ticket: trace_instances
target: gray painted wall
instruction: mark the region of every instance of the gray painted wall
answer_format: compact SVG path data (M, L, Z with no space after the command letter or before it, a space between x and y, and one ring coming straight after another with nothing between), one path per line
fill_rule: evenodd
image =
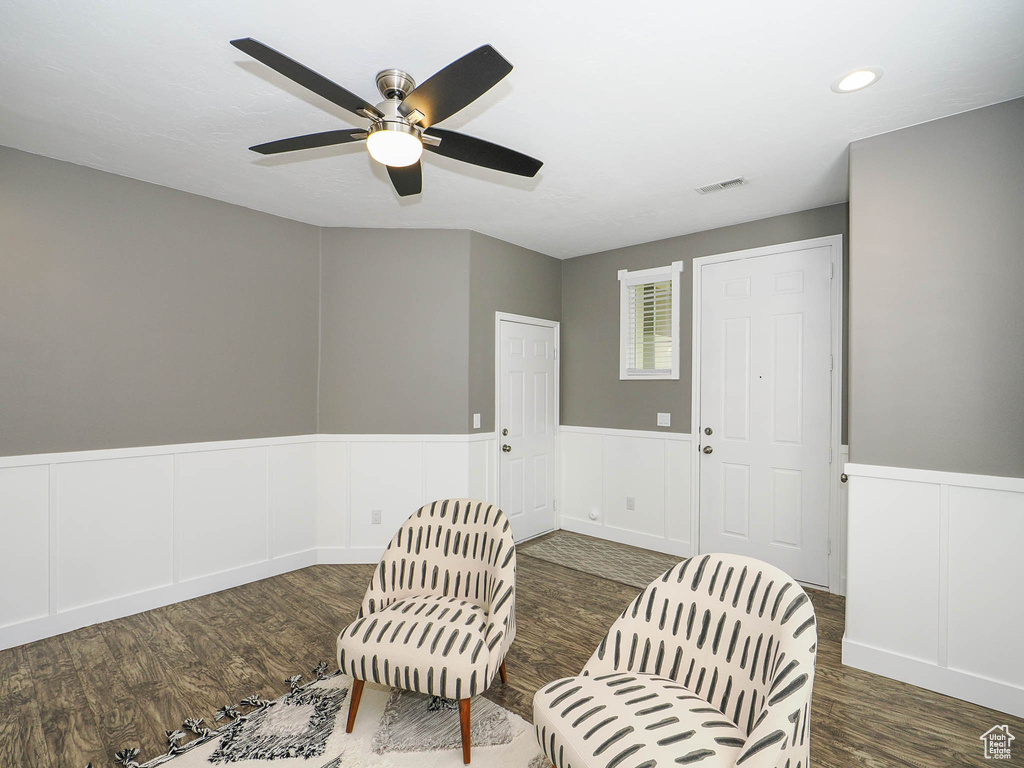
M847 205L841 204L741 224L565 260L562 269L562 300L561 423L568 425L629 429L656 430L656 413L671 412L673 432L689 432L691 399L692 261L697 257L836 234L844 234L844 253L847 239ZM679 381L619 381L619 286L617 275L619 269L637 270L667 265L679 259L686 264L681 279L681 369ZM846 434L844 404L844 441Z
M678 382L618 382L618 268L640 269L725 251L846 231L843 205L562 261L467 231L320 229L189 194L0 147L0 220L6 241L0 271L0 455L147 445L306 433L464 433L472 431L472 413L481 413L484 431L494 426L494 311L563 320L562 423L651 429L657 410L672 411L675 432L689 429L689 265L684 277L684 378Z
M1024 104L1020 99L853 143L850 152L851 283L850 344L850 444L852 462L1017 477L1024 476Z
M131 179L0 147L0 231L4 240L0 257L0 456L310 433L316 430L317 300L318 231L315 227Z
M561 318L561 277L562 263L557 259L474 232L470 238L469 380L469 405L466 431L472 431L472 413L481 413L481 431L492 431L496 428L494 419L495 379L495 312L499 311L557 321Z
M466 231L434 230L324 229L322 248L321 369L319 389L319 432L324 433L381 434L466 434L469 372L470 233Z

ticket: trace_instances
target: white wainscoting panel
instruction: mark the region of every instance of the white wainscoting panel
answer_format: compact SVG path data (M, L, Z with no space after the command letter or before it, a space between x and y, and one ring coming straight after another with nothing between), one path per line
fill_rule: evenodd
M613 435L605 435L603 440L604 454L604 521L606 526L623 531L664 539L666 526L666 496L667 478L665 457L668 442L663 439ZM627 497L632 498L633 509L627 509Z
M268 450L265 446L192 453L177 456L176 486L174 495L175 539L178 546L179 574L182 581L231 570L269 559L268 490Z
M558 513L561 526L571 530L575 520L590 525L603 525L603 509L604 505L603 478L604 464L603 451L604 435L596 431L576 431L564 426L560 428L561 461L562 473Z
M66 463L53 466L55 497L50 503L56 516L58 613L171 584L173 580L172 507L174 477L172 456L144 456L133 458Z
M49 466L15 466L0 470L0 549L0 625L19 623L46 616L49 610Z
M938 515L939 491L937 486L859 476L850 486L851 517L848 534L850 559L848 565L847 636L855 641L868 641L883 637L887 649L908 657L935 662L937 650L939 520Z
M469 458L468 494L470 498L479 499L493 503L499 503L496 494L496 479L498 456L498 441L494 433L476 435L468 442Z
M7 457L0 457L0 629L0 648L5 648L315 564L318 485L316 481L317 436L302 436Z
M691 523L689 511L692 498L691 467L691 444L689 440L670 440L666 442L665 465L667 470L666 477L666 510L685 510L688 514L665 514L665 536L671 541L688 542L690 537Z
M1024 580L1024 562L1018 547L1024 536L1024 479L849 464L844 468L849 477L846 632L843 643L843 663L1024 717L1024 657L1020 652L1024 618L1017 595Z
M318 498L317 471L317 445L312 443L269 445L268 509L271 529L270 544L272 558L314 550L317 546L317 515L310 512L317 509Z
M497 466L497 440L494 432L465 435L317 435L91 451L0 458L0 649L322 562L376 562L398 526L420 505L439 498L468 496L494 501ZM382 510L382 524L370 524L372 509Z
M690 492L691 439L688 434L566 426L560 426L562 476L559 509L560 526L565 529L680 556L691 555L690 532L691 525ZM634 510L627 510L627 497L632 497Z
M385 548L399 527L424 501L423 472L423 444L419 442L354 442L350 444L351 544L352 548L372 548L379 553ZM382 524L371 524L371 512L376 509L381 511Z
M1021 549L1024 544L1024 494L1005 491L950 486L948 490L949 527L948 546L948 667L974 675L1007 682L1024 690L1024 602L1019 595L1024 581L1024 560Z
M423 502L445 498L464 498L469 496L469 482L470 454L468 442L424 442L423 447Z
M349 545L349 444L345 442L322 440L316 444L316 480L317 486L316 509L316 535L318 547L337 552L346 551Z

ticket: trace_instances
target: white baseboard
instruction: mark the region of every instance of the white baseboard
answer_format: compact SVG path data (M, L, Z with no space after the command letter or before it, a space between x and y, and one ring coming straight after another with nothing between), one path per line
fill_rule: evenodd
M692 552L688 543L672 541L662 538L649 535L602 525L595 523L562 517L561 522L561 529L619 543L677 556L681 558L689 557Z
M1024 690L1008 684L951 669L853 641L844 636L842 647L842 660L843 664L944 694L1020 717L1024 717Z
M380 561L382 554L381 549L376 547L362 547L348 548L326 547L318 549L316 563L333 565L346 564L376 564Z

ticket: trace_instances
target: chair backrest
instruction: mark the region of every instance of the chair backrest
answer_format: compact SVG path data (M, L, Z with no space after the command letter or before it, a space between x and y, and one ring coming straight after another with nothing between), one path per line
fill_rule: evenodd
M778 568L751 558L726 554L709 554L683 561L650 584L623 612L584 669L584 675L618 671L644 672L675 680L725 714L748 735L747 753L756 742L769 737L756 751L758 760L743 765L775 765L781 754L806 766L807 730L817 642L814 609L802 587Z
M475 603L491 613L501 611L505 602L514 601L516 554L510 524L500 508L486 502L468 499L444 499L424 505L405 522L394 536L372 577L359 616L372 613L403 597L432 595L459 598Z

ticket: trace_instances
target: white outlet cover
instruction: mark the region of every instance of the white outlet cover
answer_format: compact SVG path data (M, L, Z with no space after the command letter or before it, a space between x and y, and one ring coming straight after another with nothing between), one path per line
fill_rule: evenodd
M380 509L371 510L371 524L376 525L381 524L381 519L382 513Z
M481 414L477 413L473 413L473 428L478 430L481 426Z
M671 427L671 413L660 413L660 411L657 415L657 426L662 427Z
M626 510L631 511L635 511L635 497L631 496L626 496L625 502Z

